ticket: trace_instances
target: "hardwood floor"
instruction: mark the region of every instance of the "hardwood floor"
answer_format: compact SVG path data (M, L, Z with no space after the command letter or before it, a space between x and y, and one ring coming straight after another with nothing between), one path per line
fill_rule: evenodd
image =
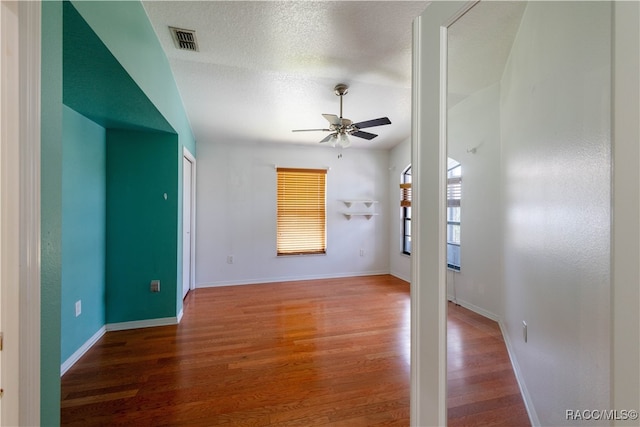
M155 426L181 425L276 426L307 426L322 425L345 426L409 426L409 387L410 305L408 284L392 276L375 276L201 289L190 292L185 301L185 314L180 325L108 333L62 377L61 423L68 426L115 425ZM452 325L450 316L448 328L454 327L461 339L457 346L474 352L450 360L449 416L453 425L486 425L472 422L474 414L498 422L524 411L515 408L509 380L499 378L507 371L503 361L496 362L482 348L479 335L484 330L496 341L495 331L477 319ZM471 367L463 369L459 361L475 360ZM464 391L465 383L485 398L473 397L473 390ZM489 410L482 411L482 400L487 401ZM464 319L464 311L455 309L455 313Z
M447 317L447 381L448 427L467 426L493 426L516 427L531 426L500 329L497 323L478 314L449 302Z

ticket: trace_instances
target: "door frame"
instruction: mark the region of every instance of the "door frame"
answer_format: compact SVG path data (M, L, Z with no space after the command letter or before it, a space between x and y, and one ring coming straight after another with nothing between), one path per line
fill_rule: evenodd
M446 157L446 98L446 55L446 28L476 2L432 2L414 23L412 129L413 215L425 219L414 224L411 295L411 425L446 425L446 292L443 271L447 253L441 229L447 199L437 188L444 188L442 181ZM640 314L640 291L639 287L640 233L640 158L638 144L640 129L637 118L640 114L640 42L638 26L640 7L637 2L615 1L613 5L613 110L612 117L614 158L613 163L613 214L611 290L612 339L611 350L611 408L637 408L640 401ZM613 425L625 425L628 421L616 420Z
M2 295L2 324L5 329L2 365L4 395L0 423L4 425L40 425L40 315L41 311L40 294L40 217L40 151L41 13L41 2L8 2L2 0L2 19L12 19L11 25L2 25L0 38L4 44L7 40L18 40L13 45L13 54L9 55L3 49L0 58L4 72L5 61L13 66L19 77L17 90L4 90L16 86L16 78L11 79L10 73L1 72L0 82L2 97L2 164L0 177L2 189L1 244L2 279L0 284ZM4 14L17 3L17 15L13 17ZM7 118L6 109L7 104L14 110L18 105L16 114ZM13 366L6 370L8 362Z
M447 320L446 269L446 185L447 161L447 29L478 1L460 1L433 2L413 22L412 118L412 218L419 218L412 225L411 333L411 399L410 426L438 425L447 426L447 356L446 325Z
M190 250L190 277L189 290L195 289L195 282L194 278L195 272L195 244L196 208L196 159L186 147L183 147L183 161L186 160L191 163L191 188L190 197L191 213L189 221L191 225ZM182 233L182 240L183 250L182 265L184 268L184 233ZM182 284L180 291L180 299L184 298L183 292L184 288L184 283L181 282ZM183 207L184 205L184 182L182 183L183 197ZM184 217L181 226L184 224ZM182 176L184 177L184 172Z

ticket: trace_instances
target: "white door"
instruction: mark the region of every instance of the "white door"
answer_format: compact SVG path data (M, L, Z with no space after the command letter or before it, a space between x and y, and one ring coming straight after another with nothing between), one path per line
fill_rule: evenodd
M192 274L192 234L193 226L192 228L193 186L193 161L186 156L183 159L183 269L182 292L183 299L191 288Z

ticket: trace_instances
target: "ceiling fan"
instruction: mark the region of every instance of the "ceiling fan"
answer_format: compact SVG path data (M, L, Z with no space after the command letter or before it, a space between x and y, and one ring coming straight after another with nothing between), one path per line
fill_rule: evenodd
M340 117L333 114L321 114L329 123L329 128L313 129L305 129L293 130L292 132L321 131L332 132L320 141L320 143L331 142L332 146L348 147L351 143L348 137L350 135L368 140L374 139L378 135L360 130L361 129L378 126L391 124L391 121L386 117L355 123L348 119L342 117L343 103L343 96L348 93L348 85L344 84L337 84L334 88L335 94L340 97Z

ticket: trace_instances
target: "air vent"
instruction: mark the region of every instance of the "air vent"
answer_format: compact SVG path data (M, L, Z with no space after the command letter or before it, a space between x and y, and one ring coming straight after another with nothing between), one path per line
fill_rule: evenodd
M183 50L195 51L199 51L195 34L195 31L193 30L182 29L173 27L169 27L170 31L171 31L176 48Z

